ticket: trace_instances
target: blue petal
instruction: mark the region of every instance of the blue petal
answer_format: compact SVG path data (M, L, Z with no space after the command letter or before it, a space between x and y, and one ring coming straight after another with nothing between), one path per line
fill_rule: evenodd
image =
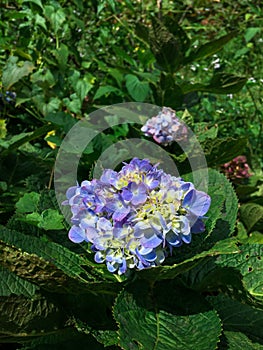
M143 255L143 257L146 261L151 262L155 261L157 256L154 250L153 251L145 255Z
M98 234L98 232L95 228L90 226L91 227L87 227L85 230L86 236L89 242L93 243L96 238Z
M166 240L170 245L175 246L173 247L180 246L182 244L180 236L175 234L173 231L169 231L166 236Z
M104 255L100 252L96 252L95 256L94 257L95 262L99 263L103 263L105 260L105 259Z
M204 222L200 219L197 219L191 227L191 232L194 233L200 233L205 231L205 226Z
M151 236L148 235L148 236L149 237L145 236L140 239L140 243L141 243L143 247L148 248L154 248L160 245L160 244L164 241L155 234L151 234Z
M191 234L187 234L189 235L181 235L182 240L186 243L189 244L191 241Z
M106 262L107 267L108 271L112 273L116 271L117 269L117 264L111 264L110 262Z
M80 243L84 241L85 239L85 231L79 227L77 226L72 226L72 228L70 230L68 235L70 240L75 243Z
M206 214L210 206L211 201L210 196L203 192L192 189L185 196L183 201L182 206L198 217L203 215Z
M122 264L120 264L119 269L119 274L122 274L126 272L127 268L127 264L125 259L123 259L122 262Z

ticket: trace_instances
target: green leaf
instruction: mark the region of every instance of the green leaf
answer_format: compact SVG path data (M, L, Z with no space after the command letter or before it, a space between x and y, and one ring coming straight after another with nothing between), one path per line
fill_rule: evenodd
M214 297L209 297L207 298L209 302L217 311L222 321L224 330L234 332L241 332L245 334L253 342L257 342L263 345L263 310L248 305L231 299L222 295Z
M216 349L221 331L221 327L220 320L215 311L209 311L202 313L184 316L177 315L161 310L153 310L143 307L140 302L135 299L131 293L123 292L118 296L113 309L113 313L119 327L119 345L124 349L148 349L165 350L169 349L184 350L186 349L191 350Z
M44 135L46 135L49 131L54 130L54 125L44 125L35 130L34 132L22 133L15 135L7 142L6 147L7 149L2 152L2 156L7 155L10 153L8 152L15 150L20 147L26 143L39 138Z
M55 51L55 55L57 59L59 67L62 71L66 71L65 70L67 66L68 59L69 53L68 47L64 44L62 43L59 48Z
M16 204L17 212L22 213L30 213L36 211L38 207L40 198L40 194L35 192L31 192L29 193L25 193L23 197L22 196Z
M247 145L247 138L243 137L239 137L238 139L230 137L225 137L227 138L206 139L202 144L206 157L207 162L209 166L219 166L231 160L235 157L241 154Z
M0 307L0 319L1 329L0 340L1 344L8 342L21 342L40 338L50 333L53 334L59 332L67 327L66 322L68 321L68 317L63 309L58 307L57 305L52 302L47 300L45 297L39 295L32 298L29 298L13 296L1 298Z
M263 206L260 205L255 203L247 203L240 206L240 218L243 223L244 223L249 233L250 232L255 228L255 226L260 226L260 222L262 225L263 215Z
M114 284L108 283L103 283L109 276L109 281L116 281L115 277L111 274L105 274L98 265L72 252L68 249L56 243L43 241L41 238L34 237L0 226L0 263L5 267L11 270L20 277L33 282L45 289L55 291L59 293L73 292L79 289L80 291L97 289L97 291L107 288L109 292L119 287Z
M107 86L103 86L99 87L95 94L94 98L92 99L94 100L99 99L101 97L106 95L106 98L110 93L114 92L112 93L120 93L120 90L118 88L108 85Z
M37 212L32 212L34 213L29 214L24 218L17 218L21 221L24 221L30 224L37 226L42 229L47 230L60 230L64 228L64 223L63 225L64 218L57 210L51 209L45 209L41 214Z
M49 6L45 6L44 10L46 18L50 23L56 35L57 33L57 32L63 28L62 25L65 21L66 20L66 16L63 9L59 7L57 8L47 5Z
M3 69L2 79L2 83L3 87L5 90L9 90L13 84L14 85L17 82L24 77L28 75L33 71L34 67L33 63L29 61L19 61L18 63L18 57L14 56L10 56L7 62L7 63Z
M137 76L130 74L129 74L125 76L126 83L126 87L131 97L137 102L143 102L146 98L149 93L150 90L149 85L147 82L143 82L139 80Z
M260 32L261 32L261 28L259 27L248 27L244 35L245 39L247 43L252 40L255 35Z
M239 77L232 74L222 73L216 73L211 79L209 84L207 85L202 84L198 83L194 84L182 84L182 89L184 93L185 94L190 92L197 91L208 92L216 94L230 94L239 92L246 83L247 82L247 78L243 77Z
M88 92L92 89L93 85L84 79L80 80L79 79L76 85L76 91L77 95L82 102L86 96L87 96Z
M47 30L46 23L46 22L45 18L41 16L37 13L36 15L35 13L35 21L36 25L40 26L41 27L45 30Z
M235 239L226 239L216 243L210 250L206 250L201 253L197 254L190 258L186 259L179 263L170 266L166 265L155 267L137 272L137 277L154 281L166 279L172 279L182 273L192 269L192 268L200 263L204 258L208 257L217 256L223 254L238 254L239 250L236 244L237 243Z
M149 35L149 41L151 49L155 57L158 64L166 71L171 73L177 71L182 63L184 58L184 51L180 41L180 38L176 37L167 29L163 23L156 18L154 18L152 22L152 29Z
M42 1L40 0L22 0L22 3L24 3L28 2L33 3L37 5L43 10L43 8Z
M72 117L71 114L63 112L59 111L61 112L54 113L50 113L45 116L45 120L63 128L63 129L66 133L74 126L77 121L77 120Z
M226 267L231 267L235 268L240 271L242 277L242 281L245 288L250 294L253 298L262 302L263 300L263 262L262 258L263 254L263 244L245 244L240 247L240 252L238 255L234 254L226 255L222 254L222 255L218 257L216 262L219 266Z
M65 228L63 224L64 218L57 210L51 209L46 209L48 210L44 210L41 214L41 219L38 224L38 227L42 228L45 230L57 230Z
M103 331L92 331L92 334L98 342L103 344L105 347L110 346L117 345L119 340L118 334L116 331L110 330L107 330Z
M155 100L156 103L161 106L169 106L172 108L177 109L177 108L182 106L183 100L183 93L179 85L177 84L176 84L175 80L170 74L166 74L162 73L160 77L160 82L157 82L157 84L151 84L151 86Z
M220 38L207 43L199 47L196 51L192 51L189 55L186 60L187 63L203 58L205 58L212 55L216 53L220 50L231 40L236 36L238 32L237 31L233 31L221 37Z
M224 334L227 340L228 350L263 350L263 345L256 343L252 342L244 333L238 332L225 331Z
M0 296L9 296L13 294L18 295L23 295L26 297L32 297L35 293L38 288L37 286L23 279L18 277L15 273L11 272L0 265L0 277L1 281L0 288Z
M208 126L209 124L205 122L198 122L200 123L195 123L194 127L194 131L200 143L201 142L205 141L207 139L213 139L217 138L218 130L218 126L214 126L210 127Z
M0 139L4 139L5 138L7 134L6 121L7 120L1 119L0 120Z

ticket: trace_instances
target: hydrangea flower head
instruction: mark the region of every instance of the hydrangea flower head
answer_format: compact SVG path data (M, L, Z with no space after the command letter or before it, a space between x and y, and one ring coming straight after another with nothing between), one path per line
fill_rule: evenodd
M232 160L222 165L221 170L225 173L226 177L230 179L232 181L238 181L243 180L248 178L252 175L251 170L248 164L247 165L247 160L246 156L242 155L236 157Z
M140 130L147 136L153 137L156 142L165 146L175 141L179 142L187 140L188 133L187 128L176 116L175 111L167 107L163 107L161 111L155 116L149 119L146 123Z
M70 205L72 214L71 220L73 224L69 232L69 239L76 243L89 242L95 254L94 260L98 263L106 263L107 267L110 272L121 274L132 268L142 269L162 264L175 247L180 247L183 243L190 244L192 233L199 233L205 230L203 219L210 206L210 198L206 193L196 190L193 184L166 173L146 159L133 158L129 164L125 163L119 172L109 169L105 170L99 179L94 179L90 181L83 181L80 185L69 188L66 194L67 199L63 204Z

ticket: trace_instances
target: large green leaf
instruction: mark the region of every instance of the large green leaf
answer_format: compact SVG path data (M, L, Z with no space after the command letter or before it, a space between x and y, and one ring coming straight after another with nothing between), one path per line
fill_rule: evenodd
M175 80L171 75L162 73L160 77L160 81L156 84L151 84L151 89L152 87L153 94L155 101L155 103L161 106L168 106L175 109L182 106L183 100L183 93L179 85L177 84L176 84Z
M131 97L137 102L143 102L146 98L149 93L150 90L148 82L142 81L139 80L137 76L131 74L127 74L125 78L126 82L126 87Z
M39 138L44 135L48 133L49 131L54 130L54 125L44 125L40 127L33 132L22 133L17 135L14 135L10 140L6 142L6 148L3 152L2 150L2 156L7 155L11 151L13 151L17 149L21 146L31 141Z
M85 291L92 289L103 290L108 289L109 292L117 288L114 283L103 283L107 275L112 282L117 280L109 273L104 276L103 268L79 255L74 253L60 245L52 242L47 242L39 238L29 236L0 226L0 262L2 265L18 275L18 276L49 290L55 290L60 293L68 292Z
M23 3L28 2L33 3L37 5L43 10L43 6L41 0L22 0Z
M235 239L227 239L217 242L210 250L206 250L199 254L197 254L190 258L186 259L179 263L171 265L172 266L165 265L147 269L138 272L138 277L147 279L155 281L159 280L168 279L172 279L180 274L189 270L200 263L204 258L208 257L217 256L221 254L238 254L239 250L236 244L237 243Z
M189 55L186 60L187 63L203 58L205 58L214 54L220 50L233 38L237 35L237 31L233 31L221 37L220 38L207 43L199 47L196 51L192 51Z
M2 77L2 82L3 88L8 91L11 87L13 85L17 82L24 77L28 75L33 71L34 67L33 63L29 61L22 61L18 62L18 57L14 56L10 56L5 67L4 66Z
M255 203L245 203L247 204L243 204L240 208L240 218L241 220L245 225L249 233L250 232L256 227L254 226L259 226L259 224L262 224L263 220L263 206L260 205Z
M230 350L263 350L263 345L258 344L260 343L255 343L250 340L244 333L238 332L225 331L224 334L227 340L228 345L227 349Z
M217 264L223 267L231 267L235 268L240 271L242 277L242 281L245 288L250 294L253 298L259 301L263 302L263 259L262 261L263 253L263 244L245 244L240 247L240 253L232 255L224 255L219 256L217 260Z
M207 162L209 166L219 166L231 160L235 157L241 154L247 144L247 138L243 137L240 137L237 139L230 137L225 137L227 138L208 139L202 144L206 157Z
M263 344L263 310L248 305L231 299L228 297L221 295L214 297L207 297L208 300L218 312L220 317L222 321L224 330L228 331L241 332L248 336L251 341Z
M205 85L200 83L190 84L182 84L182 89L184 93L185 94L196 91L207 92L213 93L216 94L231 94L236 93L241 90L244 85L246 84L248 78L236 76L232 74L224 73L216 73L211 79L209 84Z
M141 304L141 300L136 300L132 294L127 292L123 292L118 296L113 309L113 313L119 327L119 344L121 348L126 350L137 349L153 349L157 350L178 349L199 350L207 349L212 350L217 348L217 344L221 331L221 325L220 320L215 311L208 311L201 313L184 316L169 313L163 310L148 308Z
M180 37L175 36L161 21L156 18L152 19L152 30L150 31L149 40L150 46L158 64L167 72L174 72L178 70L183 61L184 55L184 47L181 43Z
M66 322L68 321L68 317L65 312L54 303L47 300L44 296L39 295L32 298L19 297L13 296L0 298L0 343L13 342L22 342L44 337L49 334L57 334L66 329Z
M223 174L209 168L209 178L208 193L211 198L211 205L209 210L207 214L208 218L206 221L206 227L209 235L212 234L214 228L218 219L223 227L222 221L225 221L228 225L228 232L224 232L223 237L229 236L233 231L235 226L238 208L238 200L232 185L226 178ZM217 239L220 240L220 237ZM222 232L221 235L222 238Z
M0 287L0 296L9 296L13 294L18 295L23 295L27 297L32 297L35 293L38 288L33 284L27 281L20 278L15 274L4 268L0 265L0 278L1 282Z

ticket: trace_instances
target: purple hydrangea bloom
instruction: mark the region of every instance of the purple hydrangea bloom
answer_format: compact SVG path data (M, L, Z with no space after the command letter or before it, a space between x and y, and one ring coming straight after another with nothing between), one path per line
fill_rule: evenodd
M164 145L165 146L175 141L179 142L186 141L188 136L188 132L187 128L184 123L179 120L176 116L175 111L167 107L163 107L161 111L155 116L149 119L146 123L140 130L147 136L153 137L156 142Z
M246 179L252 176L251 170L247 162L247 160L246 156L242 155L240 155L231 160L231 161L224 164L221 167L222 172L226 175L227 178L234 182L242 182L242 180Z
M72 213L72 221L73 225L69 232L69 239L76 243L89 242L95 254L94 260L98 263L105 263L110 272L121 274L132 268L142 269L162 264L167 256L172 253L173 249L185 243L190 244L193 233L199 233L205 230L203 219L210 206L210 198L206 193L196 190L193 184L168 174L151 164L149 160L135 158L129 163L125 163L121 170L117 172L108 169L104 171L100 179L94 179L90 181L83 181L80 185L69 188L66 194L67 199L63 204L70 205Z

